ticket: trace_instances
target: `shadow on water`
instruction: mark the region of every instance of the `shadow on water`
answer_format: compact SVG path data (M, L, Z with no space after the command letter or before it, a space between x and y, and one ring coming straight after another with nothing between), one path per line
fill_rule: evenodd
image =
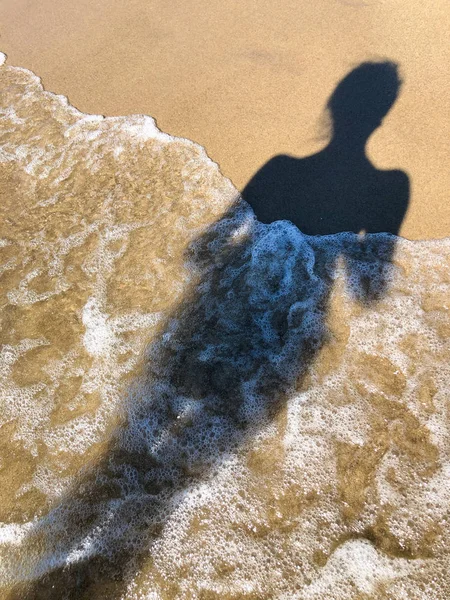
M38 567L38 579L11 592L7 600L121 598L131 578L152 555L152 548L185 491L203 479L213 476L224 457L238 450L277 415L290 393L298 386L327 338L326 316L338 258L344 256L349 290L364 305L374 304L387 290L395 237L387 234L358 236L359 230L397 232L408 201L408 179L402 172L380 172L364 156L364 143L395 99L399 84L394 65L384 63L377 65L362 65L343 80L329 101L334 121L334 137L328 148L314 157L298 160L286 157L273 158L254 178L243 193L260 219L273 225L263 226L241 200L192 244L187 257L194 276L191 288L175 311L168 316L148 350L143 371L130 386L125 405L125 422L116 432L102 461L85 471L60 503L38 522L30 537L45 541L46 553ZM304 223L307 233L323 234L349 230L349 234L337 236L306 236L295 226ZM43 560L54 559L51 567ZM359 148L347 147L353 141Z

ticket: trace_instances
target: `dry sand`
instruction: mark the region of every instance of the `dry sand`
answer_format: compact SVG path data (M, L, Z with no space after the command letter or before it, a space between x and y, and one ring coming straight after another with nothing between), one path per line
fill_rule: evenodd
M65 94L81 111L111 115L142 113L153 115L163 131L198 141L240 190L265 162L280 152L305 157L327 144L323 126L324 105L337 84L350 69L366 59L386 58L399 63L404 81L400 98L369 142L369 156L380 169L398 168L408 172L412 185L410 207L400 233L411 239L450 236L449 168L450 110L449 86L450 82L450 8L448 0L213 0L130 0L124 3L113 0L3 0L0 6L0 49L8 54L9 64L30 68L41 77L47 90Z

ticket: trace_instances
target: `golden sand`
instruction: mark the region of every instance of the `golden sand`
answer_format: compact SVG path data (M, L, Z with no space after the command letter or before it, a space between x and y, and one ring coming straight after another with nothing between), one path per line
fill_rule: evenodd
M84 112L109 115L152 114L163 131L191 139L206 147L208 153L239 189L273 156L282 153L305 157L325 146L324 107L330 94L345 74L361 62L375 58L386 58L399 64L404 82L400 98L369 142L368 152L376 167L383 169L403 169L411 180L410 206L400 234L411 239L438 238L450 235L450 210L448 199L450 180L448 143L450 106L448 92L450 53L447 34L450 29L450 10L447 0L404 1L370 0L327 0L312 2L305 0L254 1L218 0L191 3L156 0L134 0L124 3L107 1L4 0L0 6L0 49L8 54L8 63L32 69L42 77L46 89L69 96L71 103Z

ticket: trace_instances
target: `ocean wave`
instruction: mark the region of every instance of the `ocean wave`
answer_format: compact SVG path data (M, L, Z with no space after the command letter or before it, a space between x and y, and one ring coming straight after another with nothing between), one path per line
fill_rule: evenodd
M107 117L81 114L63 97L46 92L33 72L3 64L0 69L0 144L2 323L0 422L0 581L6 598L298 598L447 598L450 587L447 569L449 438L446 400L450 381L449 357L450 239L412 242L387 234L307 236L287 220L263 225L200 145L159 132L151 116Z

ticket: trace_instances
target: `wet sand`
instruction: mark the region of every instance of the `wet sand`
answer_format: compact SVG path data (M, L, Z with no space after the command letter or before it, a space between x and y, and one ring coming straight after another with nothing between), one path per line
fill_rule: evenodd
M324 107L337 84L353 67L366 60L382 58L399 63L404 82L399 99L368 143L368 155L379 169L401 169L408 174L411 184L410 206L399 234L411 239L439 238L450 235L450 176L448 151L450 103L448 92L450 56L447 33L450 29L450 11L447 0L380 1L328 0L319 3L297 0L246 2L215 0L191 3L156 0L132 0L126 3L58 0L4 0L0 6L0 49L8 54L8 64L27 67L42 77L46 89L69 96L71 103L84 112L116 115L139 113L154 115L161 130L200 142L239 190L273 156L282 153L305 157L323 148L328 141Z

